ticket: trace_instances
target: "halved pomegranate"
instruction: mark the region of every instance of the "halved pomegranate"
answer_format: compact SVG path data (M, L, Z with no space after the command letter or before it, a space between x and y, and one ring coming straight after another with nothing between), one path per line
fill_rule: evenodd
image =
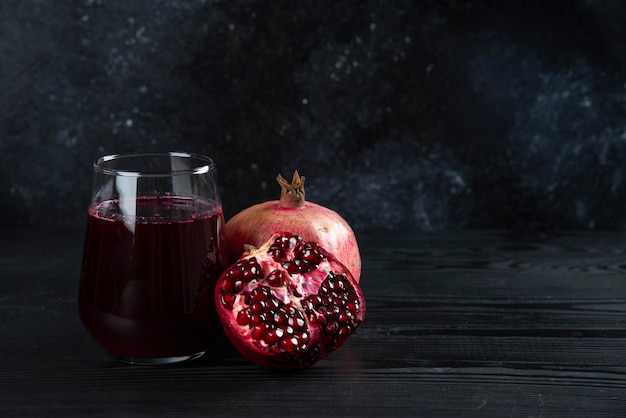
M215 295L218 314L226 334L234 345L246 358L260 366L273 369L293 370L309 367L341 346L363 321L365 313L365 301L362 291L348 269L316 243L303 241L301 237L287 233L276 233L262 247L245 252L241 259L224 271L218 280Z

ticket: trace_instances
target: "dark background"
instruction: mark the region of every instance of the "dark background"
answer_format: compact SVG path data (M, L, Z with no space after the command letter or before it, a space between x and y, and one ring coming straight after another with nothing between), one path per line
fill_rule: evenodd
M619 0L506 1L391 1L31 0L1 0L0 11L0 226L82 228L90 192L93 160L106 153L177 150L208 154L217 162L226 217L251 204L278 197L277 172L289 178L295 168L307 177L308 198L339 211L356 228L418 228L622 229L626 218L626 3Z

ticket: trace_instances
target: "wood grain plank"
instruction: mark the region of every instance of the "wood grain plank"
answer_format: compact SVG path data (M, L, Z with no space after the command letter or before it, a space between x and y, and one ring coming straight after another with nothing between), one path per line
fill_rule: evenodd
M626 238L620 233L573 233L554 236L533 235L521 238L511 233L484 231L449 231L433 233L375 233L360 235L363 260L362 285L367 298L368 313L365 323L344 347L309 370L298 373L273 373L248 364L222 336L205 357L191 364L160 368L126 366L106 356L83 330L74 308L82 241L78 238L34 234L21 236L16 245L0 238L0 416L243 416L436 416L623 416L626 407Z

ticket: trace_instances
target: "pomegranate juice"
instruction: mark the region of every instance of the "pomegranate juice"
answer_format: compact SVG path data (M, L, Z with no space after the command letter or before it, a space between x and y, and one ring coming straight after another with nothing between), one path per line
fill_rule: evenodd
M167 197L148 197L139 199L107 201L89 209L79 295L79 312L84 325L103 348L115 356L130 358L167 358L193 355L205 351L212 341L219 328L212 295L216 280L222 269L221 242L220 236L224 221L220 205L194 199Z

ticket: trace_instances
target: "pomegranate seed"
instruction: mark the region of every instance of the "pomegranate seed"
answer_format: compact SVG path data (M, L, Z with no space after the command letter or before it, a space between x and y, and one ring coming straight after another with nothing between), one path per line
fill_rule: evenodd
M271 291L268 287L264 286L253 289L250 294L252 302L257 301L266 301L271 295Z
M268 305L268 309L276 310L277 309L280 307L281 303L279 300L274 297L272 297L267 301Z
M341 326L337 331L336 336L341 340L350 335L351 331L351 327L347 326Z
M289 239L286 237L278 237L275 241L270 247L267 253L277 262L284 259L286 250L288 246Z
M232 293L228 293L222 292L221 297L221 301L222 305L228 309L232 309L233 306L235 301L235 297Z
M250 310L253 315L258 315L264 312L268 304L264 301L254 301L250 306Z
M265 342L269 345L273 345L279 343L280 339L282 335L278 336L277 332L279 331L276 329L268 329L266 333L265 334L265 339L264 337Z
M300 258L305 263L302 267L301 271L304 273L314 270L317 266L325 257L322 253L319 252L319 247L316 243L308 242L302 245L296 255L296 257Z
M331 296L327 295L326 295L319 299L321 299L321 305L327 306L333 303L333 299Z
M276 312L273 317L274 321L277 325L282 325L289 322L286 314L282 312Z
M243 268L243 279L248 282L256 279L257 280L262 279L262 271L261 267L258 263L254 257L249 260L250 262L247 268Z
M253 326L251 335L254 339L258 340L262 339L266 332L267 332L267 328L265 324L258 324L258 325Z
M295 235L291 237L290 237L288 241L289 248L293 248L302 241L302 238L300 236L296 235Z
M289 238L285 236L278 236L275 241L275 245L279 246L284 249L285 248L287 247L289 240Z
M224 290L229 293L235 293L235 280L231 275L227 275L225 278L222 288Z
M274 259L274 261L278 262L284 258L284 251L278 248L274 248L273 246L268 250L268 254Z
M320 308L318 307L322 305L322 298L318 295L314 295L310 297L310 300L313 305L315 309Z
M288 261L284 263L283 263L282 267L287 270L287 272L291 275L297 274L301 272L300 266L301 262L298 260L291 260L293 261Z
M301 303L302 307L305 312L310 313L314 310L314 305L311 299L309 298L302 300Z
M305 320L301 317L297 317L295 318L290 318L287 320L287 324L295 329L295 330L300 331L306 329L306 324Z
M358 305L357 302L353 301L351 301L346 303L346 308L351 314L356 315L359 311Z
M238 324L242 326L250 324L252 319L251 312L250 308L246 308L239 311L236 319Z
M312 249L308 248L304 248L300 254L298 255L301 259L310 263L311 263L315 262L316 258L316 254L315 253Z
M355 292L350 292L348 295L348 299L354 301L358 308L360 302Z
M297 337L291 337L281 340L280 343L281 348L290 353L295 353L300 347L300 343Z
M344 311L340 312L337 319L342 323L347 323L351 321L353 317L353 315L349 312L351 311Z
M261 323L266 323L268 319L266 314L264 313L262 313L258 315L253 315L251 319L251 323L254 325L263 324Z
M338 323L334 320L329 320L325 326L324 331L328 334L332 335L336 333L338 329Z
M274 270L268 275L267 280L270 285L276 287L282 286L284 283L283 277L282 276L282 272L278 270Z

